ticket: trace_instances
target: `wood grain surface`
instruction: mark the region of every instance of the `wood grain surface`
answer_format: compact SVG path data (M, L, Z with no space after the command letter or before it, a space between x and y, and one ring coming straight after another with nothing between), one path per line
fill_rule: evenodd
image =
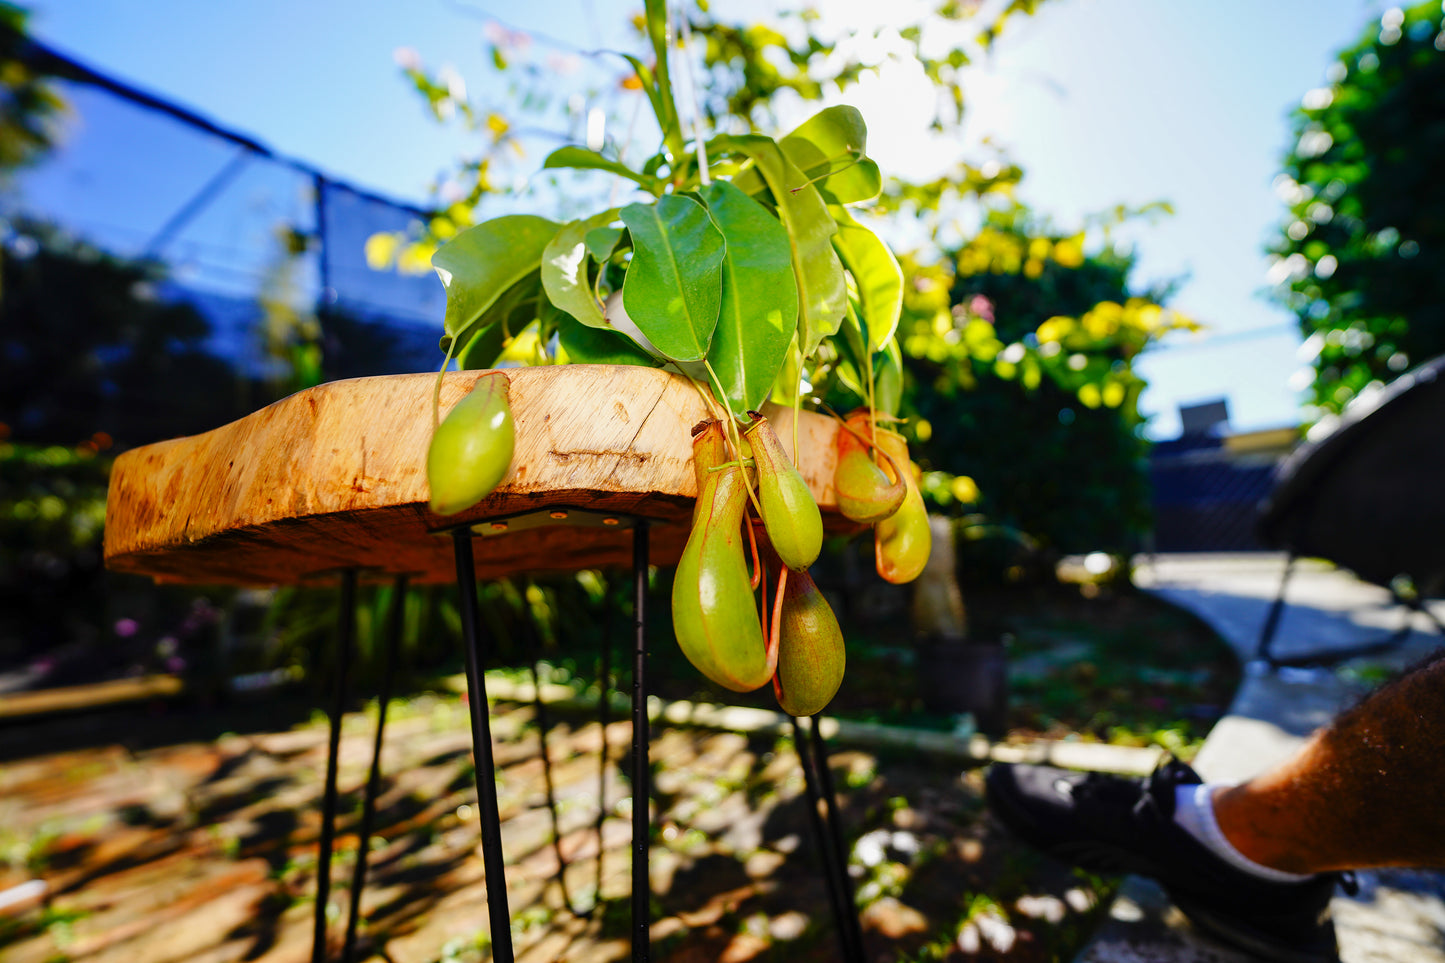
M133 449L115 460L107 503L104 551L108 568L171 582L259 585L322 582L352 567L373 579L407 573L418 582L453 580L452 541L446 533L459 524L481 523L474 548L479 578L631 565L630 517L648 518L652 563L673 564L682 551L696 489L691 460L691 427L707 416L701 396L686 380L660 370L625 366L567 365L506 370L518 436L511 468L497 490L468 512L446 518L429 512L425 460L432 427L432 373L343 380L308 389L214 431ZM798 423L802 470L831 530L850 529L837 513L832 484L836 427L830 418L806 412ZM484 372L448 373L440 393L443 414L465 395ZM497 521L543 510L548 527L493 533ZM564 507L616 516L617 527L590 516L585 526L549 517ZM769 410L777 432L791 451L791 412Z

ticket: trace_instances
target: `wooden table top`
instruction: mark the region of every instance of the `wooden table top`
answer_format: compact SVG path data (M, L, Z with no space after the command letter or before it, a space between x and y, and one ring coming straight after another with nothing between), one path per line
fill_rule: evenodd
M117 457L110 482L105 523L106 566L170 583L259 585L321 583L351 567L370 580L408 574L417 582L453 581L455 569L450 528L471 523L479 578L631 565L631 518L649 518L649 551L653 564L675 563L685 543L696 487L691 460L691 427L707 416L701 397L685 379L660 370L625 366L567 365L508 369L517 440L511 468L499 487L476 507L453 517L430 513L424 463L432 427L433 373L344 380L308 389L210 432L133 449ZM832 531L851 530L837 511L832 485L836 424L824 416L805 412L799 422L802 471ZM465 395L484 371L448 373L440 395L443 414ZM786 409L767 412L786 446L791 434L791 414Z

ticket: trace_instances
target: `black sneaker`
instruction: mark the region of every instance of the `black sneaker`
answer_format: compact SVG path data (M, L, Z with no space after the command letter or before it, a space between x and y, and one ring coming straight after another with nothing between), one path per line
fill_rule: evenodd
M1203 930L1265 959L1290 963L1320 963L1339 959L1330 902L1339 874L1322 874L1300 883L1278 883L1259 879L1223 861L1173 821L1176 786L1201 783L1200 777L1187 765L1172 759L1146 779L1131 779L1107 774L1078 772L1045 766L994 764L985 779L990 810L1013 832L1046 854L1094 872L1144 875L1159 882L1182 912Z

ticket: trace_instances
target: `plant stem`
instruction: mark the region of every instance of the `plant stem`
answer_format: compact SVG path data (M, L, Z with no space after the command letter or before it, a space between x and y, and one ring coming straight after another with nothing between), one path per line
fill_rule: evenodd
M670 13L666 0L645 0L645 15L647 30L656 58L654 73L658 88L659 100L664 115L658 118L665 143L675 166L686 151L678 120L678 116L670 79L669 60L671 31L670 26Z
M792 457L795 468L800 465L799 452L799 427L801 407L802 362L801 351L801 344L798 349L799 355L797 369L797 378L792 393Z
M432 404L433 424L434 432L439 427L440 421L439 409L441 389L447 369L452 360L457 339L453 338L448 345L447 352L434 385ZM467 349L481 335L480 329L468 340ZM462 353L465 354L465 348Z
M703 402L709 417L720 420L716 411L716 403L709 393L708 389L696 379L689 376L686 378L699 394ZM740 452L735 452L740 457Z
M725 432L739 460L743 460L742 440L737 426L738 420L722 387L720 379L708 360L704 357L703 364L713 383L715 393L727 411L728 416L724 421ZM760 519L762 516L762 509L753 482L745 473L744 481L752 504Z
M691 33L689 20L678 6L675 11L680 27L684 65L687 75L693 110L693 132L696 154L698 160L700 184L705 187L711 183L707 153L702 128L702 116L696 80L694 76L691 53Z

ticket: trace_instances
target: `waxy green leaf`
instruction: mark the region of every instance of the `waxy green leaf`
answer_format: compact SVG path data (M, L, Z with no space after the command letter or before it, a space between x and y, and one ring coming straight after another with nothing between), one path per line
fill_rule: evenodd
M669 154L676 156L682 154L683 140L675 103L673 99L667 74L665 53L659 60L657 72L634 55L619 53L633 67L658 121ZM644 168L645 173L652 174L657 167Z
M721 272L725 249L724 238L701 204L686 196L666 195L653 204L633 204L623 208L620 215L631 235L634 252L623 283L623 303L627 313L645 337L665 356L676 361L699 361L706 356L718 319L721 297Z
M866 125L859 111L850 105L828 107L816 114L782 139L780 145L785 154L805 175L817 183L817 188L830 203L844 204L877 198L882 186L881 175L876 163L866 157Z
M445 332L464 345L478 325L495 322L496 316L486 314L500 296L528 274L538 269L543 251L558 229L558 224L543 218L529 215L512 215L493 219L464 231L438 249L432 257L432 263L448 293L444 324Z
M506 343L538 318L547 301L542 293L539 271L533 270L501 294L470 328L466 340L459 342L464 347L458 358L459 365L464 369L486 368L492 365ZM496 350L487 358L494 345Z
M836 332L844 314L846 302L846 286L842 265L830 242L837 228L821 196L803 173L785 157L778 145L772 139L759 135L717 137L708 147L713 153L742 153L750 158L765 180L776 204L779 217L789 234L794 272L799 292L799 321L800 345L805 356L811 356L823 338Z
M604 228L619 216L615 208L586 219L571 221L561 227L542 253L541 281L551 302L583 324L595 327L608 327L602 308L594 293L589 274L589 255L586 243L586 236L595 229Z
M901 268L886 244L869 229L856 221L844 207L833 205L828 208L837 223L838 230L833 239L833 244L843 263L855 280L861 305L861 317L867 332L867 343L870 351L876 351L892 337L898 323L903 303L903 276Z
M483 329L478 329L476 334L457 356L457 362L460 369L465 370L489 369L493 367L505 348L510 335L503 325L495 324Z
M864 360L870 356L857 311L857 302L851 297L845 317L840 327L842 337L834 340L839 356L835 364L835 369L839 382L866 403L868 399L868 388L863 376L867 369Z
M542 169L593 169L605 171L628 179L651 191L656 187L657 179L637 172L617 161L612 160L599 153L580 146L568 145L553 151L544 161Z
M764 207L727 182L714 182L700 191L707 208L727 243L722 272L722 297L718 324L707 357L720 381L731 410L739 413L759 408L768 395L784 359L797 325L798 295L792 267L791 250L786 229Z
M877 411L891 415L897 415L901 403L903 372L902 354L897 339L893 338L886 343L878 356L878 362L875 375L874 406Z
M557 331L560 345L569 363L610 364L624 364L653 367L661 366L662 362L646 352L629 337L614 329L605 329L582 324L572 317L564 313L557 319Z
M866 157L866 127L860 113L851 106L836 106L821 111L783 138L780 144L783 153L816 187L829 204L847 204L874 198L881 192L882 180L877 164ZM742 172L733 179L734 184L751 195L758 195L765 184L757 169Z
M796 330L785 353L784 360L776 377L770 397L773 402L784 407L794 408L801 403L801 383L803 370L802 361L797 342Z
M609 260L616 249L625 232L621 228L601 227L588 231L583 239L589 254L601 265Z

